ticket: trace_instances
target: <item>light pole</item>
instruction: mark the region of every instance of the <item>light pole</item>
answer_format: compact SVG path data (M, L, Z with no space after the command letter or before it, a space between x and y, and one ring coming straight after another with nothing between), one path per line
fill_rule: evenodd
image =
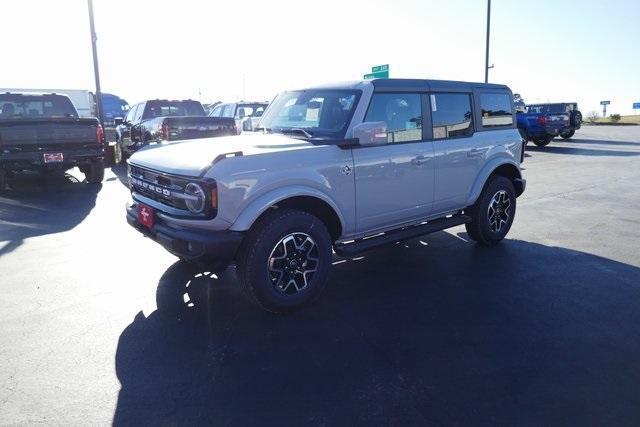
M91 38L92 44L93 60L95 80L96 90L96 114L99 121L103 127L102 96L100 85L99 69L98 65L97 48L96 41L97 43L97 36L95 30L94 20L93 13L93 4L92 0L88 0L88 6L90 25Z
M486 36L486 44L485 67L485 83L488 83L488 76L489 68L492 68L493 68L493 64L491 67L489 65L489 51L490 31L490 27L491 5L491 0L488 0L487 7L487 13Z

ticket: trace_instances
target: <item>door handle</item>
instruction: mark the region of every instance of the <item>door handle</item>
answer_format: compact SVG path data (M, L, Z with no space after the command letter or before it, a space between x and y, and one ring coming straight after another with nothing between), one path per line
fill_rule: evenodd
M476 157L481 156L484 154L485 150L481 149L472 149L467 152L468 157Z
M422 165L428 162L429 162L430 158L421 155L416 157L411 160L411 164L417 166Z

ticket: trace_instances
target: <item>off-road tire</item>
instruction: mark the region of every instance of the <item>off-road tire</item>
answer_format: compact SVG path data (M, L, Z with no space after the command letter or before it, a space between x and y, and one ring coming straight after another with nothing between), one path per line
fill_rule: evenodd
M283 208L273 208L266 212L252 227L247 233L237 257L237 265L238 277L248 297L257 305L267 311L274 313L281 313L291 311L317 298L325 287L332 260L332 240L325 224L318 218L308 213L298 210ZM277 247L288 237L299 233L309 235L317 248L317 264L315 272L310 276L307 284L299 291L296 283L294 294L287 294L275 286L281 282L273 277L269 267L272 258Z
M573 111L570 115L570 122L571 126L576 127L580 127L582 122L582 115L580 111Z
M511 180L502 176L492 176L487 182L475 204L465 210L465 214L471 217L471 222L465 224L467 233L470 238L482 245L492 245L497 243L503 239L511 228L516 212L516 199L514 186ZM509 201L510 205L508 213L508 218L498 231L492 230L489 217L489 205L493 202L494 197L499 194L504 194Z
M553 137L549 136L546 137L533 139L534 144L539 147L544 147L546 146L552 141Z
M103 181L105 168L103 159L97 159L92 161L87 165L86 165L81 168L81 172L83 172L88 183L93 184L99 184Z
M565 139L565 140L570 138L575 134L575 130L573 129L569 130L571 131L563 132L560 134L561 138Z

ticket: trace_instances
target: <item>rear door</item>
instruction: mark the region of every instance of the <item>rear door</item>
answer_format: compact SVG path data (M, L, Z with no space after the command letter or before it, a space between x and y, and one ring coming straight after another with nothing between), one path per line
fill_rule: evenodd
M470 92L432 92L429 98L434 142L435 162L435 184L433 212L439 214L463 208L474 181L484 162L484 157L487 151L486 139L479 135L475 131L473 103L473 96Z
M355 172L357 228L359 232L374 232L426 217L431 211L434 192L434 153L433 144L425 130L425 125L429 127L429 121L425 123L426 93L374 93L365 118L367 122L387 122L387 144L379 146L357 147L353 149Z

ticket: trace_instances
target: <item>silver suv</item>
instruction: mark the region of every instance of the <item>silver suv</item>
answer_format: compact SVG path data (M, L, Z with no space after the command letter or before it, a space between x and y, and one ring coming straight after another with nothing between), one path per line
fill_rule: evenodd
M379 246L464 224L470 238L486 246L502 241L511 227L516 210L516 199L526 188L520 169L524 147L514 122L515 114L511 90L503 85L408 79L381 79L283 92L269 105L262 118L260 132L236 136L194 140L142 149L130 158L129 171L132 199L127 206L127 221L180 258L221 270L235 262L240 280L256 304L272 312L285 312L315 298L324 288L334 253L348 257Z

